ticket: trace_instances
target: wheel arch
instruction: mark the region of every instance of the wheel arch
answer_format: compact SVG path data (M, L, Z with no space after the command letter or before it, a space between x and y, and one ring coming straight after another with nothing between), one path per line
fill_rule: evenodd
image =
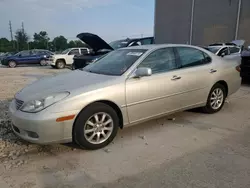
M56 64L58 61L64 61L65 65L66 64L66 60L63 58L59 58L56 60Z
M79 116L83 110L92 105L96 103L101 103L105 104L109 106L115 110L118 116L119 120L119 125L120 129L123 129L123 116L121 110L117 104L109 100L99 100L95 101L87 105L83 108L82 109L77 115L74 121L73 127L72 130L72 137L74 137L74 132L75 124ZM74 138L73 139L74 141Z
M225 87L226 93L226 98L228 96L228 92L229 90L227 82L223 80L221 80L217 82L213 85L219 84L223 85Z

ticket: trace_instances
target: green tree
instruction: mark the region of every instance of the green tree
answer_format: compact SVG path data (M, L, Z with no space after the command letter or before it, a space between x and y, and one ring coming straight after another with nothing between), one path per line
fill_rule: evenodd
M23 50L28 48L28 42L29 38L26 32L21 29L18 29L15 33L15 38L17 42L17 50Z
M81 41L79 40L71 40L70 42L69 40L68 47L68 48L79 47L87 47L87 45Z
M60 35L60 36L55 37L52 42L53 43L54 51L60 51L66 49L68 47L67 40L64 36Z
M50 38L48 37L48 33L45 31L41 31L38 33L34 33L33 38L35 46L35 48L42 49L48 49L49 46L48 45Z
M13 43L6 38L0 38L0 52L6 52L13 51Z

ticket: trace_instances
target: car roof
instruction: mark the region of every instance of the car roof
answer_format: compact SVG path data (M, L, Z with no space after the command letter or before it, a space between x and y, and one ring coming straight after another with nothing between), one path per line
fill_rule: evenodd
M140 49L151 50L160 48L171 47L193 47L198 48L200 47L190 45L182 44L152 44L148 45L144 45L134 46L123 48L120 49Z

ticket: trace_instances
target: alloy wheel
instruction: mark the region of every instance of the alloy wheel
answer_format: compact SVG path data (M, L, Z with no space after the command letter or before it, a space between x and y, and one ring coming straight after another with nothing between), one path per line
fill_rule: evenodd
M96 113L89 118L86 122L84 126L84 136L86 140L92 144L100 144L106 141L110 136L111 135L114 128L114 122L110 115L104 112L98 112L100 113Z
M215 110L219 109L222 105L223 103L224 98L224 94L221 88L216 88L212 93L211 95L210 102L211 107Z

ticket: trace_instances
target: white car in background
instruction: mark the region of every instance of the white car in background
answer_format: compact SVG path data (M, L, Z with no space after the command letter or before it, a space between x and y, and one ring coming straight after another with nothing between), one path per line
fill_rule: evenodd
M242 48L245 42L244 40L235 40L229 43L218 43L212 44L204 48L206 49L217 55L221 57L225 57L226 59L230 59L239 58L241 56Z
M51 61L50 59L50 64L53 68L62 69L67 65L71 66L73 63L73 57L76 55L90 54L90 50L87 48L81 47L83 48L71 48L64 50L61 54L57 54L53 55Z

